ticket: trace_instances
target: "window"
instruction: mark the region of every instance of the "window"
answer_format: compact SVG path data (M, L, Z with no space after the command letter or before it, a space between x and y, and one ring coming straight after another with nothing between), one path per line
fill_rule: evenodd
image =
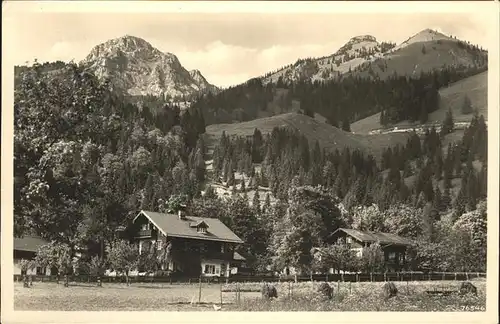
M149 252L151 248L151 242L147 241L143 241L142 244L142 249L140 250L147 252Z
M207 232L205 227L198 227L197 230L198 233L206 233Z
M215 271L215 265L210 265L206 264L205 266L205 270L204 273L207 274L213 274L217 273Z
M225 247L224 243L221 243L221 253L224 253L225 251Z
M388 257L389 261L390 259L391 261L396 259L396 253L394 252L389 252Z
M351 237L347 237L346 239L346 243L351 244L352 242L352 238Z
M142 224L141 229L141 230L145 231L150 230L150 224L148 223L144 224Z

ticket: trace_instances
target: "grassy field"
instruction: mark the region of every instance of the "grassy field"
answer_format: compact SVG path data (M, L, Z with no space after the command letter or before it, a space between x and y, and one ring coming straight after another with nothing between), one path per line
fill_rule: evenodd
M478 289L478 296L460 296L456 294L448 296L430 296L424 291L437 289L458 290L459 282L449 281L414 282L395 282L399 291L397 296L388 300L381 297L383 283L331 283L334 289L334 299L325 301L316 291L319 282L289 283L274 283L278 292L278 298L270 302L262 300L260 296L261 283L219 284L202 284L201 303L197 305L199 296L199 286L195 284L157 284L135 283L128 287L124 284L103 284L103 287L75 283L66 289L62 284L36 282L32 288L23 288L21 283L15 283L14 304L15 310L76 311L128 311L132 310L151 311L214 311L214 305L220 305L221 297L221 289L226 292L222 293L222 311L483 311L486 303L486 281L473 281ZM236 303L236 286L240 289L240 300Z

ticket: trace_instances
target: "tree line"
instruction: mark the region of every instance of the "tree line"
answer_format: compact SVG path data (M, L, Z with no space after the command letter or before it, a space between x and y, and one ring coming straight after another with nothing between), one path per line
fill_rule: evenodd
M364 77L354 74L349 74L338 79L321 81L301 80L295 81L279 79L276 84L270 83L263 85L262 80L258 78L253 79L243 84L229 88L215 95L211 94L199 96L197 100L192 104L192 109L202 111L207 124L223 123L237 121L248 121L259 117L259 112L268 112L269 104L274 101L278 89L288 89L286 96L284 111L290 111L292 99L299 101L301 110L311 117L318 113L325 117L331 125L350 131L350 123L380 112L380 122L382 126L387 126L404 120L417 121L424 123L428 121L428 114L439 108L439 89L457 81L484 71L486 67L464 67L450 66L428 72L422 72L417 76L411 77L394 74L383 80Z

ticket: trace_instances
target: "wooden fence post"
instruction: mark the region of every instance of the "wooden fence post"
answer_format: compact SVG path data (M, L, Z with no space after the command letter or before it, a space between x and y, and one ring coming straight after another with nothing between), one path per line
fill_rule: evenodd
M220 283L220 306L221 308L223 303L223 299L222 290L223 290L222 287L223 283L221 281Z
M338 281L338 289L337 289L339 293L340 291L340 281Z
M201 303L201 299L202 283L202 279L200 274L199 281L199 303Z
M445 274L443 271L442 278L443 282L445 279Z
M344 282L344 274L342 271L341 276L341 281Z
M413 281L413 271L411 271L410 274L410 281Z
M374 273L370 272L370 282L373 282L373 274Z
M387 274L388 273L384 272L384 281L387 281Z
M454 279L456 282L457 278L457 274L455 271L454 275Z

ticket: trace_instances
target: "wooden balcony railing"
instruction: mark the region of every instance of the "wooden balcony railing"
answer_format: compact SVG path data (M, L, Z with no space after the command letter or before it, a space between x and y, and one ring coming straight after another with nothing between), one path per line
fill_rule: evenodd
M152 235L152 230L141 230L136 234L136 238L138 238L151 237Z

